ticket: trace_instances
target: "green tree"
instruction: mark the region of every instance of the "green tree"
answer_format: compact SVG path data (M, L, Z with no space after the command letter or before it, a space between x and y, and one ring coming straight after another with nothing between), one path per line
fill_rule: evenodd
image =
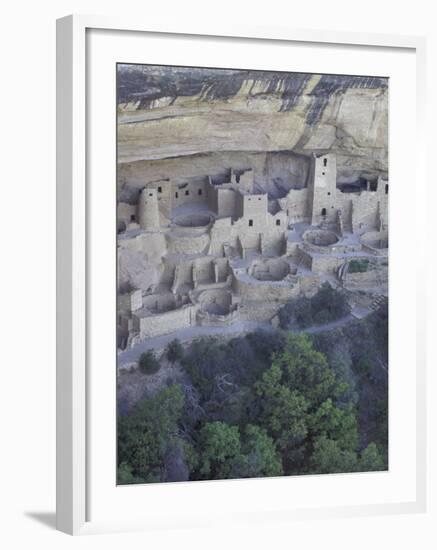
M370 443L363 451L361 454L361 458L359 464L359 470L363 472L372 471L382 471L387 469L387 465L385 460L381 455L375 443Z
M287 330L294 327L305 328L314 325L324 324L347 315L350 311L350 307L344 294L331 287L329 283L324 283L315 295L312 298L300 297L287 303L284 307L282 307L278 314L281 328Z
M310 459L311 466L310 470L317 473L331 473L380 471L388 469L385 462L374 443L370 443L362 452L360 458L355 451L342 449L338 442L329 438L325 435L321 435L314 441L314 451Z
M328 438L334 440L341 450L355 450L358 443L358 434L356 417L351 405L341 409L335 406L330 398L321 404L319 408L309 416L308 423L313 435L324 435Z
M288 330L294 327L303 328L310 327L313 323L311 301L309 298L301 297L286 303L279 311L278 315L281 329Z
M121 469L120 484L127 478L128 466L133 477L140 479L144 482L152 482L161 481L161 477L166 450L178 437L178 421L180 417L184 400L183 393L179 385L173 385L163 389L154 396L145 398L137 404L129 415L120 417L118 421L118 463Z
M240 462L236 468L238 477L278 476L283 474L282 462L277 452L275 444L273 440L264 429L254 425L248 424L244 431L241 448L242 452Z
M344 395L349 385L338 379L335 373L330 367L325 356L313 348L311 339L307 335L289 333L283 350L274 356L272 367L264 373L260 380L254 387L260 402L259 422L274 440L280 450L285 473L301 473L308 470L308 462L313 450L315 440L321 436L334 443L338 450L355 452L358 440L356 416L352 405L343 403L341 407L335 404L338 398Z
M237 427L228 425L220 421L210 422L205 424L200 431L199 438L199 473L201 479L224 479L232 477L235 466L240 459L241 452L240 435Z
M297 391L292 389L283 383L283 373L279 365L275 361L271 368L266 371L262 376L260 381L255 386L255 392L260 401L260 420L261 424L273 438L281 450L288 449L301 443L307 434L306 415L309 404L301 394Z
M311 456L309 471L313 473L340 473L357 471L358 465L357 455L354 451L346 450L342 450L336 441L328 438L326 435L320 435L314 442L314 450Z
M189 376L191 381L199 392L201 402L209 400L216 388L216 376L224 372L226 364L226 358L224 348L217 343L213 338L202 338L194 340L185 354L181 362L184 369Z
M289 387L303 395L311 405L312 408L316 408L328 398L336 398L340 396L348 389L347 384L343 383L339 383L333 370L331 369L325 356L313 348L312 342L309 336L305 334L294 334L290 333L287 337L286 344L282 352L275 355L273 365L279 367L283 375L284 381Z
M342 396L337 399L337 403L347 404L351 403L355 405L358 401L358 394L357 377L352 368L352 360L350 350L350 344L348 340L344 335L341 328L337 328L332 330L326 331L316 334L312 334L311 338L314 348L326 356L329 366L334 372L338 381L347 384L348 388Z
M180 339L174 339L168 344L166 352L167 359L172 363L179 361L183 358L184 354L184 350L182 345L179 340Z
M139 368L142 373L147 374L152 374L157 373L160 367L160 364L152 350L148 350L150 351L145 352L140 355L139 362Z
M315 295L311 299L311 307L313 315L313 319L316 324L326 323L342 317L348 314L350 310L347 300L344 294L335 289L328 283L324 283Z
M125 463L121 463L117 469L117 483L121 485L139 483L141 483L141 480L139 480L133 475L131 466Z

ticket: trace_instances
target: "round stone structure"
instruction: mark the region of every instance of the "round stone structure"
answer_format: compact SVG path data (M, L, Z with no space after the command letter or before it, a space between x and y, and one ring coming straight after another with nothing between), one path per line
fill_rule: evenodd
M201 310L210 314L217 315L226 315L231 312L232 300L232 294L230 290L222 289L210 289L202 292L199 296L198 300Z
M260 281L279 281L284 279L290 272L290 266L285 260L278 258L274 258L270 259L257 259L253 261L248 270L249 275Z
M165 292L167 293L156 294L145 296L143 298L143 306L150 314L154 314L163 313L177 309L189 302L188 296L177 296L170 292Z
M372 231L366 233L361 236L361 243L371 249L384 251L384 250L388 249L388 231Z
M208 226L212 220L212 216L208 214L200 213L196 213L194 214L177 216L173 221L174 225L184 228L202 228Z
M305 243L317 247L329 247L335 244L339 241L339 238L334 231L327 230L321 229L308 229L303 235L303 239Z

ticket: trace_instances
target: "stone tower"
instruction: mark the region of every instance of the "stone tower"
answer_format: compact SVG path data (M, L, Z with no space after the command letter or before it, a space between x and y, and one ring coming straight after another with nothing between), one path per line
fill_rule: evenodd
M149 230L159 229L160 225L157 191L158 190L150 188L151 189L145 188L141 191L138 206L138 220L142 229Z
M335 205L336 183L336 159L335 155L328 154L318 157L313 154L312 163L312 172L309 184L310 198L309 209L310 219L312 225L317 225L323 222L336 223L337 217L337 211Z

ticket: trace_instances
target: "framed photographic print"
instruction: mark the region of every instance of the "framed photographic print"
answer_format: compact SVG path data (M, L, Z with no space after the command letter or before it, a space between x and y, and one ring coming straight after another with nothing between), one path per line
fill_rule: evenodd
M142 27L139 23L73 15L58 21L58 269L57 445L58 529L73 533L231 522L424 510L426 485L425 450L423 253L419 236L424 227L420 214L425 195L421 141L423 116L420 96L424 74L424 42L420 38L262 29L179 29Z

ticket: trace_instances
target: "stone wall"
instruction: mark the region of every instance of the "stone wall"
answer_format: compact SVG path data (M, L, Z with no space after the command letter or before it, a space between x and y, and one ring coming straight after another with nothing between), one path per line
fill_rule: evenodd
M278 200L281 209L285 211L288 218L289 223L310 222L309 205L308 203L309 199L309 192L307 188L301 189L291 189L285 197Z
M216 188L217 198L217 202L216 213L218 217L235 217L238 209L238 195L234 189L228 189Z
M366 272L360 273L351 273L347 272L344 279L344 284L346 288L353 289L371 289L387 285L388 281L388 268L383 266L379 266L376 268L369 268Z
M155 294L151 294L144 296L143 301L142 299L144 308L143 312L147 311L153 313L163 313L169 311L174 310L188 303L189 300L188 297L182 297L169 291ZM140 316L143 314L139 311L138 316Z
M206 178L204 181L186 182L177 183L174 181L171 182L172 208L175 208L182 205L198 203L203 203L207 204L208 202L209 185Z
M193 275L194 288L198 284L202 284L215 283L215 275L214 262L212 257L208 257L197 258L194 262Z
M212 211L220 218L226 217L230 217L235 219L244 215L244 197L253 191L253 172L250 170L237 175L231 170L231 182L215 185L211 183L211 177L208 186L208 208Z
M299 260L300 249L299 248L299 242L286 240L286 255L290 257L293 261L298 262Z
M266 302L256 301L252 302L246 301L242 303L239 310L240 314L240 319L245 321L260 322L270 322L272 318L276 315L280 308L282 304L279 302Z
M117 296L117 311L119 315L130 315L131 311L131 305L130 294L128 293L118 293Z
M240 320L240 313L239 308L225 315L217 315L202 311L197 311L197 323L201 326L213 326L217 327L228 326Z
M380 177L377 182L376 190L371 190L371 186L359 192L344 192L336 187L336 158L331 155L325 155L314 159L308 187L303 189L291 189L285 197L277 200L281 208L287 213L288 223L308 222L316 225L322 222L336 223L338 218L338 210L342 210L342 216L346 229L350 231L357 231L361 226L366 225L379 229L380 224L384 229L388 223L388 182Z
M226 258L217 258L214 263L215 265L215 278L216 282L225 282L230 273L229 262Z
M320 280L318 276L314 274L300 274L299 279L300 291L304 296L309 297L313 296L318 290L320 286Z
M190 327L196 323L196 314L197 306L191 305L186 305L179 309L174 310L154 315L138 318L140 338L143 339L170 333L176 330Z
M190 260L186 261L182 261L175 264L174 277L172 288L172 292L178 292L181 287L193 287L193 262Z
M137 209L136 205L132 205L124 202L119 202L117 205L117 223L119 224L123 223L125 225L124 229L126 229L129 224L137 221Z
M158 283L164 268L162 258L166 254L167 250L166 242L164 234L159 232L142 233L132 238L127 239L119 238L117 251L118 255L118 280L119 288L126 285L133 288L146 290L150 287Z
M138 222L143 230L155 230L160 228L160 218L158 204L157 189L150 189L144 188L140 194L138 205Z
M160 283L169 287L173 284L175 278L176 266L174 263L165 258L163 264L164 268L160 279Z
M353 231L359 230L362 225L373 227L378 230L381 221L382 226L386 226L388 222L388 183L380 177L377 182L377 186L376 190L367 189L357 193L344 193L339 189L336 190L336 203L343 213L343 218L349 222L352 226Z
M232 168L231 173L231 179L230 183L239 189L246 193L253 193L254 183L254 172L250 169L243 172L239 172L238 175Z
M168 178L151 182L146 184L146 189L151 189L155 190L158 202L158 206L160 217L160 225L167 225L170 221L173 199L172 186L171 182Z
M216 220L211 229L210 237L211 239L210 250L210 254L217 256L224 256L224 245L226 244L235 248L237 247L237 236L233 229L232 220L230 217Z
M375 252L382 252L387 253L388 245L388 232L385 230L381 231L371 231L366 233L362 235L361 240L362 244L369 248L371 250Z
M336 181L337 177L336 164L336 156L327 154L319 157L313 156L312 170L313 172L309 182L310 202L311 224L316 225L322 222L335 222L337 218L336 208L337 210L336 197Z
M297 257L297 263L307 269L312 270L312 256L301 248L302 247L298 246L296 255Z
M240 295L242 304L246 302L278 302L283 303L294 297L298 296L300 289L298 281L285 283L286 282L275 282L271 281L267 282L254 281L247 278L242 279L238 278L235 278L233 285L234 290Z
M344 259L329 255L317 255L312 258L312 271L315 273L335 273L338 267L343 263L344 263Z
M209 255L196 258L185 257L185 258L168 256L164 260L165 270L160 282L170 287L172 292L178 293L183 286L185 290L212 285L222 286L227 283L227 280L230 274L229 267L229 261L225 258L216 258L213 256Z
M166 236L167 244L169 253L174 254L187 255L204 253L208 247L210 242L210 238L208 232L203 232L199 234L188 234L182 231L178 232L167 233Z
M250 195L242 193L240 201L240 209L239 216L248 219L246 220L252 219L255 226L255 222L262 226L266 224L266 217L268 210L268 194L254 194Z

